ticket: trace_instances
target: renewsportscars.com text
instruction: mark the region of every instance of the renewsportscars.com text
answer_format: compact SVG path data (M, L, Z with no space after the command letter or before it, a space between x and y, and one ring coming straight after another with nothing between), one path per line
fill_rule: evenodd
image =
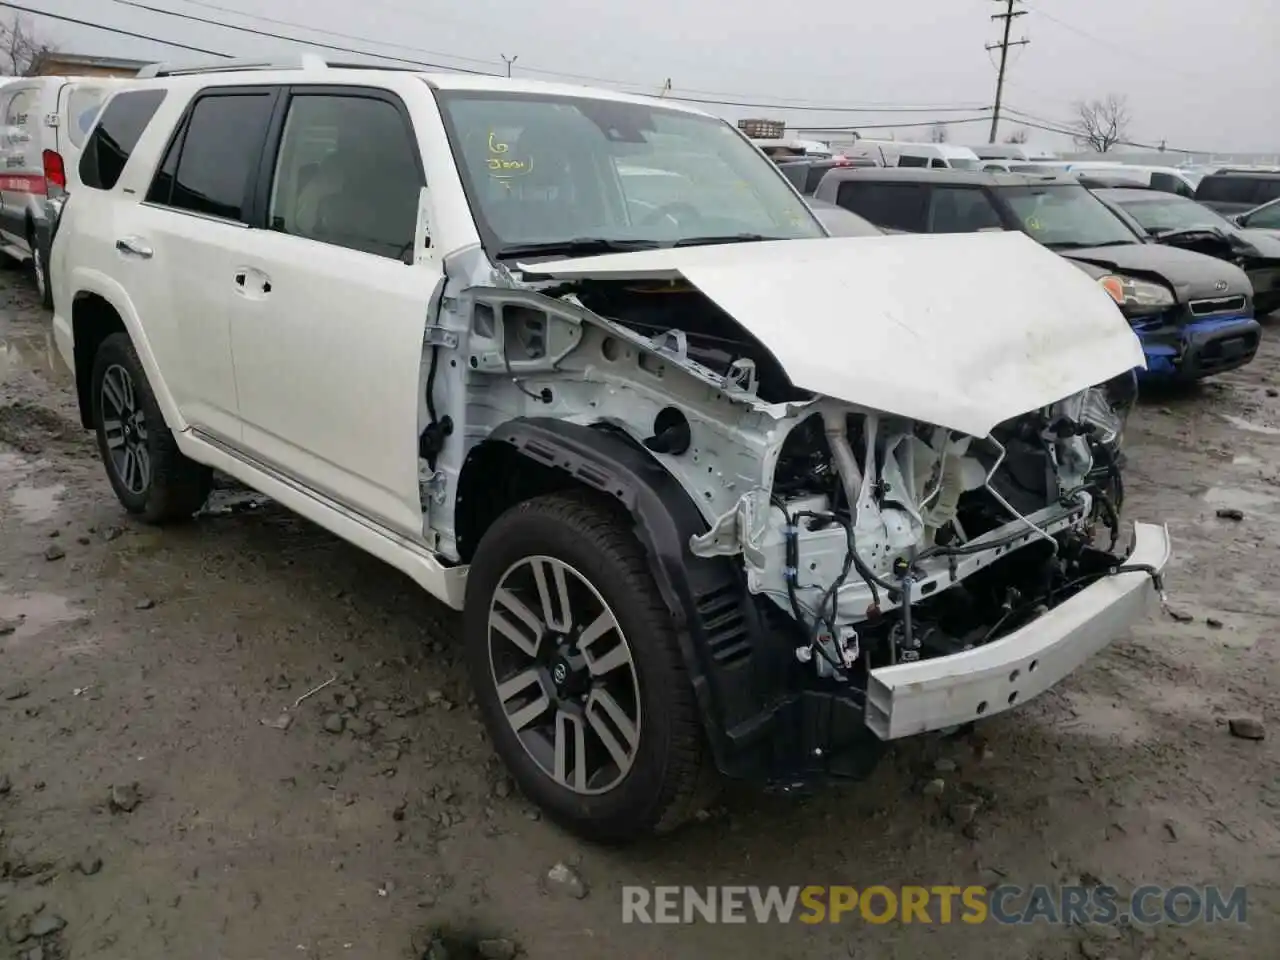
M1001 885L989 889L981 885L881 886L812 886L624 887L622 893L623 923L663 924L702 923L837 923L842 922L952 924L1110 924L1128 922L1146 925L1228 922L1245 923L1247 910L1247 891L1244 887L1224 888L1213 886L1140 886L1126 896L1110 886L1033 886Z

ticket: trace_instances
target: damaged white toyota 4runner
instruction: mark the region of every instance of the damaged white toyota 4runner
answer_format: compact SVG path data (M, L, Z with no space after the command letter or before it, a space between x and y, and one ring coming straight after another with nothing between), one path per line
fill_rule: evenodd
M1115 554L1115 417L1097 385L1144 363L1139 343L1112 301L1073 266L1020 235L829 237L774 165L725 122L664 101L506 80L334 68L307 59L292 69L248 65L162 70L114 95L89 141L53 247L57 338L74 369L85 426L95 429L111 483L127 509L155 522L191 516L205 500L213 467L234 476L390 563L465 616L465 652L489 734L524 792L585 836L618 840L673 826L694 810L710 772L774 785L866 773L890 739L955 728L1015 707L1053 686L1141 615L1170 553L1163 526L1137 523L1128 554ZM1095 516L1112 526L1111 549L1092 546Z

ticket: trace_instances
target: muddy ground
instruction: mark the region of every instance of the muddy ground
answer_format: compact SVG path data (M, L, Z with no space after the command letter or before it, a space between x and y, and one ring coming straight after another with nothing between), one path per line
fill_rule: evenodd
M89 436L78 428L67 372L54 354L48 324L19 272L0 274L0 661L0 958L422 958L435 927L509 941L486 948L536 958L1015 958L1273 958L1280 931L1280 465L1280 338L1272 336L1252 366L1194 391L1147 400L1129 431L1128 517L1166 520L1177 552L1168 580L1172 612L1158 612L1055 692L986 724L975 740L912 742L898 748L869 782L798 799L737 791L677 837L621 853L587 847L549 825L508 787L468 701L453 616L388 568L270 504L221 490L208 514L186 529L156 531L129 521L111 494ZM1140 883L1249 885L1248 923L1102 931L1042 924L1021 928L951 925L634 926L620 923L622 884L1060 884L1079 880L1131 889ZM549 867L563 861L583 880L586 897L541 889ZM1227 720L1249 714L1273 725L1262 741L1232 737ZM334 677L334 682L294 708L295 699ZM1220 519L1218 508L1241 509L1243 520Z

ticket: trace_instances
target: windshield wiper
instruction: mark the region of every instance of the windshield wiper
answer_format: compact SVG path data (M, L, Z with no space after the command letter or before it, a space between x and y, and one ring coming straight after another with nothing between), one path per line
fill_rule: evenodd
M739 234L699 236L684 238L675 241L670 246L681 247L734 243L755 242L788 239L784 237L775 237L752 233L737 233Z
M1136 238L1132 241L1117 240L1100 242L1067 241L1049 242L1043 245L1050 249L1057 250L1086 249L1124 245L1141 242Z
M1225 235L1219 227L1207 225L1206 226L1174 228L1153 232L1152 236L1158 240L1162 240L1183 237L1199 236L1208 234L1221 238Z
M517 243L506 245L500 248L497 254L499 258L517 257L521 256L566 255L573 256L655 249L660 244L649 240L633 240L590 237L576 238L524 243Z

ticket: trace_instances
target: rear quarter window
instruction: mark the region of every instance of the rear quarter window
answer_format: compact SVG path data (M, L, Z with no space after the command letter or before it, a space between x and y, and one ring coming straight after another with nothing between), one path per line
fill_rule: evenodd
M67 99L66 116L64 121L70 143L78 149L83 148L89 132L100 110L107 93L107 89L100 87L76 86L71 90Z
M1261 201L1256 200L1262 181L1249 177L1226 175L1204 177L1195 193L1196 200L1205 200L1216 202L1248 204ZM1280 189L1280 179L1274 182Z
M139 140L165 97L165 91L148 89L119 92L107 103L100 121L87 140L79 164L80 182L91 188L109 190L114 188Z
M840 184L837 193L837 204L880 227L911 232L925 232L929 190L925 185L913 183L873 182L850 180Z

